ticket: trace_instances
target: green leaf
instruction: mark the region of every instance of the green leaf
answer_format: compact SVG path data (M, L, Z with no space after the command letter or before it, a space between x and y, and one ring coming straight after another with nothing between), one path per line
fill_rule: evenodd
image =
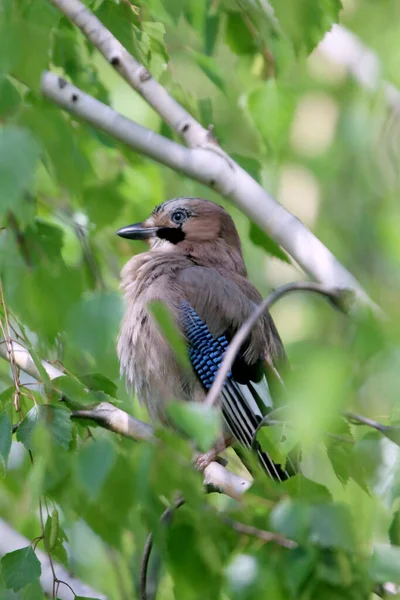
M274 530L284 534L289 538L297 541L301 543L306 541L308 535L309 529L311 508L306 503L286 498L277 504L272 510L270 514L270 520L271 526Z
M79 49L77 35L77 31L74 25L65 19L62 19L60 23L60 27L54 31L54 38L52 60L53 64L63 69L71 78L71 79L76 81L83 67L80 60L79 53Z
M226 88L223 76L218 65L216 61L213 57L208 56L195 52L191 52L197 64L200 68L211 81L224 93L226 92Z
M289 264L292 264L287 254L259 227L255 223L251 223L250 226L249 238L254 244L261 247L269 254Z
M337 477L343 483L347 483L351 474L352 456L352 449L351 444L348 444L339 442L337 443L331 443L327 450L327 453Z
M95 500L98 496L103 485L111 470L114 465L116 458L116 453L114 445L106 439L100 439L95 442L85 444L78 455L77 468L77 474L81 484L86 493L91 500Z
M267 452L273 461L285 467L288 455L297 443L297 439L294 434L293 430L289 428L284 422L269 425L267 424L260 429L257 435L257 439L260 444L262 449Z
M55 443L66 449L67 449L72 438L72 423L70 417L70 412L66 407L58 405L35 405L28 413L17 430L17 440L23 443L27 450L32 450L34 434L37 427L41 424L47 427Z
M41 574L41 565L32 548L28 546L6 554L1 558L2 576L8 589L12 589L16 592L20 590L29 584L33 583Z
M12 425L6 411L2 411L0 414L0 464L1 470L6 471L7 467L9 453L11 448L12 440Z
M296 103L296 99L291 89L274 80L269 80L262 87L258 88L249 95L248 100L248 108L256 129L262 137L265 143L274 153L279 154L283 152L287 147L290 128L293 119Z
M84 494L78 494L79 501L76 506L81 516L87 523L105 542L117 547L121 546L121 537L125 536L127 524L131 522L134 507L139 508L135 500L135 494L140 491L143 495L145 502L152 500L145 483L149 473L138 474L131 458L137 459L136 448L130 444L128 452L124 453L120 452L116 458L116 462L100 490L98 498L94 502ZM142 447L148 447L145 443Z
M99 370L106 376L113 378L118 376L119 368L115 348L115 344L122 315L122 300L120 294L116 292L93 292L85 296L74 306L69 315L67 328L68 340L68 348L77 364L76 357L84 355L87 362L88 368Z
M86 211L90 220L99 228L112 225L120 215L125 205L125 199L118 191L118 187L121 181L120 176L114 180L103 184L85 188L82 193L82 205Z
M80 379L87 388L91 390L102 391L106 394L114 398L117 396L118 387L113 381L104 375L99 373L91 373L89 374L81 375Z
M332 499L330 494L326 487L307 478L301 474L297 474L281 484L282 491L283 491L293 499L303 500L307 502L315 504L320 503L327 503Z
M24 199L24 193L26 193L31 189L34 179L35 169L40 153L40 148L33 136L26 130L9 125L0 130L0 219L4 217L8 210L12 210L17 218L23 207Z
M245 23L243 13L237 12L228 12L225 37L226 41L234 53L238 55L253 54L257 49L257 44L254 39Z
M140 24L135 13L131 8L128 3L103 2L95 12L96 15L100 20L133 56L147 67L147 53L140 43L141 33L138 27Z
M98 398L95 390L91 391L80 381L67 375L63 375L50 381L52 386L55 391L62 394L68 399L68 403L72 406L78 408L83 405L92 404L96 404L102 400Z
M53 558L57 560L63 564L68 568L69 567L68 556L67 552L64 546L64 542L68 542L68 537L58 523L57 530L57 534L55 539L50 547L50 552ZM50 539L54 520L52 515L48 515L45 526L45 536L47 540L50 546Z
M354 538L351 517L346 506L328 503L312 505L307 498L303 501L285 499L275 506L270 515L271 523L274 529L283 533L288 537L303 543L308 539L311 543L327 548L340 548L346 550L354 550Z
M21 593L21 600L44 600L45 598L39 579L38 579L33 582L25 587L24 588Z
M172 18L175 23L177 22L182 14L185 7L188 3L188 0L162 0L163 6L164 4L165 9Z
M91 165L88 159L88 154L83 151L77 131L59 109L50 106L42 101L26 106L18 121L34 133L36 139L41 142L46 151L47 164L49 169L59 185L65 186L74 193L79 193L92 173Z
M390 506L394 500L400 496L400 450L398 446L377 432L367 434L355 444L354 451L354 463L359 475L368 486L369 490L373 491L386 505Z
M390 582L396 584L400 584L400 547L397 547L384 544L375 544L370 566L370 575L373 581L381 583Z
M165 62L169 62L169 56L165 44L165 39L166 31L165 27L163 23L148 21L150 22L143 22L142 25L143 30L147 35L149 39L149 44L150 52L153 58L157 55ZM152 68L151 72L153 76L156 76Z
M57 23L61 16L61 14L58 10L45 0L26 0L22 5L23 9L19 11L16 6L15 15L15 20L11 26L15 28L14 31L18 44L18 57L13 67L12 73L16 78L35 90L39 91L42 72L48 67L51 41L51 30Z
M52 387L58 392L60 392L71 401L76 402L78 406L81 403L87 403L88 399L88 392L86 388L83 383L76 379L68 375L62 375L51 380Z
M199 450L205 452L211 449L221 431L221 415L219 410L207 407L199 403L191 403L173 402L168 405L168 414L178 428L196 442Z
M0 76L0 117L4 119L5 118L10 116L18 110L21 102L21 97L15 86L14 86L8 78L3 79L2 80Z
M11 385L0 393L0 403L4 405L8 404L13 398L13 397L15 390L15 385Z
M395 546L399 546L400 544L400 510L397 510L393 515L393 516L389 531L389 535L391 544Z
M340 0L303 0L299 2L296 0L271 0L271 4L274 9L275 14L285 35L290 39L297 53L302 54L311 52L321 39L325 33L329 30L334 22L338 22L339 15L342 5Z
M21 49L19 43L19 39L16 19L12 18L4 18L7 13L5 13L0 20L0 74L2 75L9 74L19 59L21 53Z
M207 15L205 21L204 30L204 51L206 55L211 56L213 53L218 36L221 19L219 14L214 14L212 15Z
M310 541L315 544L326 547L340 548L346 550L354 550L355 546L355 542L352 523L352 519L347 507L343 505L331 504L321 504L311 508L310 519Z
M198 103L200 115L201 124L206 128L210 127L208 126L213 123L213 114L212 103L210 98L201 98Z
M262 167L260 162L256 159L249 156L245 156L233 153L231 156L233 160L234 160L246 171L259 183L261 183L261 171ZM266 236L265 232L263 236Z

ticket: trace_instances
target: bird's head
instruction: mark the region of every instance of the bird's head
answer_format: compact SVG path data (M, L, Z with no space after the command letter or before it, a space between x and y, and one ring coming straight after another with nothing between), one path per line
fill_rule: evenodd
M147 240L153 249L186 254L198 259L202 262L212 261L212 255L230 253L237 264L235 270L243 271L244 267L242 258L240 240L232 218L222 207L212 202L199 198L190 198L184 197L169 200L156 207L150 216L145 221L123 227L117 231L118 235L125 238L137 240Z

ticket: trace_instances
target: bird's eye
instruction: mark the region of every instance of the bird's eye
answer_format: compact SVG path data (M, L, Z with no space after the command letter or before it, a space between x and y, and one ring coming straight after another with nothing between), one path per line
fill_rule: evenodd
M182 210L177 210L175 211L174 211L171 218L174 223L179 224L183 223L187 218L188 215L187 215L186 211Z

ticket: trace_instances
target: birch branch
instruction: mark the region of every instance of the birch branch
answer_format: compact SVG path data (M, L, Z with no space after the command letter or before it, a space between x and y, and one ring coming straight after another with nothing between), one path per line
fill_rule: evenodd
M143 440L150 440L153 435L153 428L148 424L135 418L108 402L102 402L95 406L72 411L72 417L76 418L92 420L102 427L136 441ZM238 498L250 488L252 482L237 475L218 463L213 461L203 468L204 484L209 486L233 498ZM4 340L0 340L0 356L9 362L11 358L8 348L12 348L15 365L38 381L41 382L41 376L28 350L16 341L10 341L7 345ZM62 371L46 361L42 361L42 365L51 380L64 375Z
M225 154L210 138L209 133L182 108L150 74L143 66L139 64L90 11L78 0L49 0L57 7L76 25L128 82L192 148L192 152L184 152L182 147L159 136L130 121L130 141L121 129L122 122L127 126L129 120L110 112L110 108L98 102L69 85L60 86L60 79L46 73L42 80L42 92L52 101L131 146L134 149L201 182L232 201L273 239L286 250L301 267L314 279L328 286L353 290L356 297L363 303L372 303L356 280L322 243L293 215L277 202L245 171ZM139 143L140 134L146 139ZM168 154L168 149L172 150L172 158Z
M218 191L237 205L273 239L286 250L310 276L331 288L350 289L362 303L372 305L366 294L354 277L345 269L333 255L303 223L278 203L245 171L238 165L218 152L218 148L187 148L156 133L121 115L117 112L51 72L45 72L42 78L42 93L55 103L75 116L111 135L118 140L124 142L134 150L147 156Z
M108 402L103 402L93 407L86 407L81 410L76 410L72 411L72 416L76 418L89 419L94 421L99 425L114 432L135 440L149 439L152 434L152 430L151 426L141 421L134 418L125 412ZM9 341L8 348L12 348L15 364L22 370L41 383L41 376L28 350L16 341ZM47 361L41 361L42 365L50 379L52 380L64 375L64 372L57 368ZM4 340L0 340L0 357L10 362L10 354Z
M210 141L210 133L197 122L151 75L149 71L134 58L90 10L79 0L50 0L63 14L79 28L86 37L103 55L106 59L128 83L137 92L146 100L171 128L183 137L188 146L196 147L206 144Z
M63 565L54 562L54 567L56 571L58 579L66 583L74 590L75 594L67 586L60 584L57 596L60 600L74 600L76 594L78 596L95 598L99 600L108 600L108 597L95 590L80 580L72 576ZM7 522L0 518L0 556L4 556L7 553L31 545L30 541L18 532L13 529ZM53 575L49 559L46 553L36 548L36 555L41 564L42 573L40 579L40 583L44 591L49 598L53 596Z

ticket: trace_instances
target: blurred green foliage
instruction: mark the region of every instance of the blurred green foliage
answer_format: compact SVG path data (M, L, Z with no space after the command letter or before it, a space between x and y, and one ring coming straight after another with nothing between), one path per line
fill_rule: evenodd
M160 429L159 444L134 443L70 418L70 410L57 402L64 393L78 406L109 400L141 418L147 418L120 380L114 344L122 311L118 284L120 267L144 246L115 237L116 228L145 218L155 205L170 197L196 194L227 205L213 192L134 153L106 135L83 124L46 102L40 95L40 76L48 67L122 113L169 137L174 135L48 0L1 0L0 13L0 272L12 337L20 339L30 350L45 382L39 388L21 373L20 416L14 411L14 378L5 360L0 366L0 505L0 515L31 540L40 535L39 499L45 496L49 504L45 536L52 540L51 555L111 598L137 598L140 559L146 533L152 529L165 568L160 585L159 600L208 598L225 600L370 598L378 583L400 582L399 516L400 456L397 428L380 432L345 422L340 412L347 409L393 426L400 424L399 393L400 210L398 200L399 121L388 110L382 93L370 94L313 50L337 18L380 54L383 75L400 87L397 46L400 33L398 0L346 0L342 11L339 0L197 0L86 0L88 5L111 31L205 127L212 122L222 146L276 197L307 223L359 280L387 314L387 321L354 323L320 299L305 294L283 299L273 311L293 368L288 379L289 404L280 423L259 433L278 462L302 442L302 474L280 486L259 476L241 503L203 491L201 475L192 469L193 444L185 437ZM233 207L227 206L238 224L250 277L262 292L301 275L278 247ZM43 598L38 581L40 568L31 546L6 555L0 563L0 598ZM170 413L180 429L205 449L213 442L218 425L215 413L173 405ZM235 531L223 521L225 515L259 529L282 533L299 544L293 551ZM42 358L62 362L69 374L50 383L39 363ZM180 492L187 500L168 528L160 524L160 515ZM11 427L20 417L24 419L13 439ZM0 308L2 324L6 326L4 304ZM170 339L176 333L164 323ZM52 521L60 513L60 526Z

